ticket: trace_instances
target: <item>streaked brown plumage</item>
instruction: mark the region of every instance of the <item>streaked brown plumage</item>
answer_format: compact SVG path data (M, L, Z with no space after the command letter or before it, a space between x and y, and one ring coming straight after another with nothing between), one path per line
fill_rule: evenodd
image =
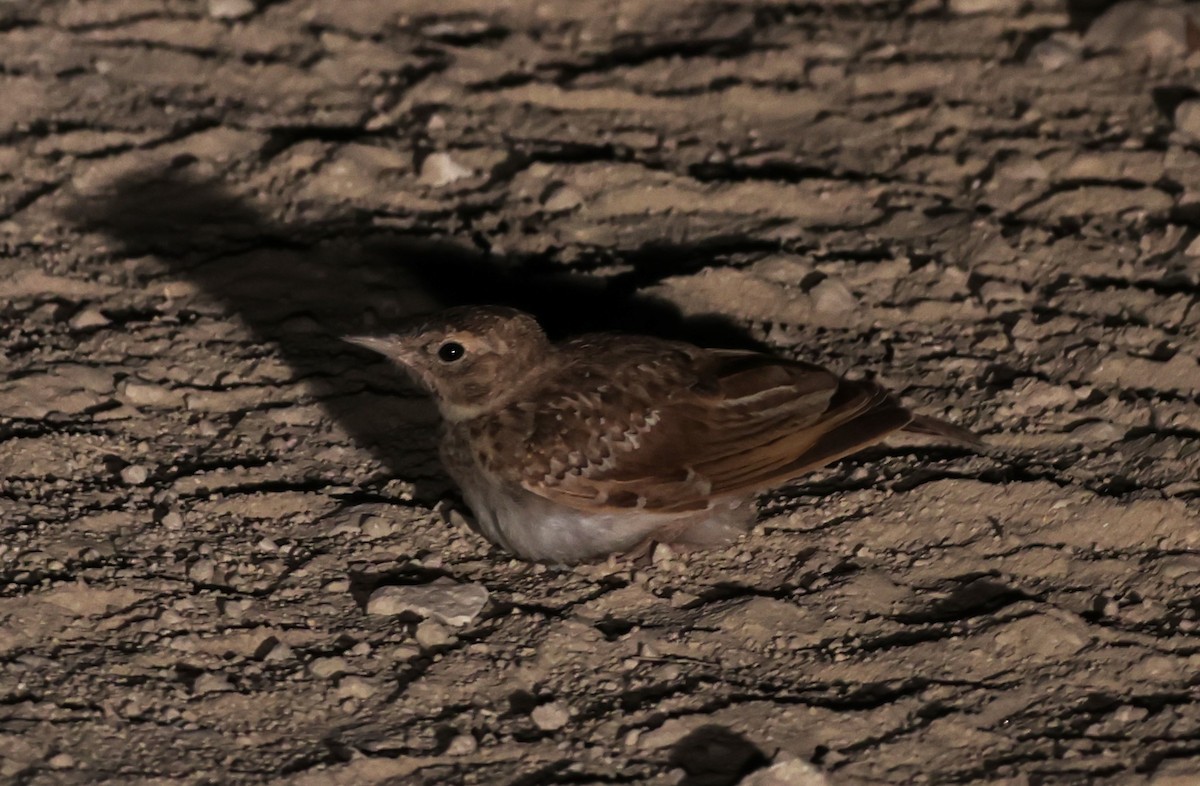
M971 433L945 422L912 414L877 384L845 380L816 365L744 351L702 349L688 344L641 336L595 333L552 345L531 315L501 307L463 307L442 312L399 334L347 339L382 354L410 370L434 395L445 422L441 454L447 470L459 485L485 537L526 559L567 563L629 550L649 540L707 545L732 540L754 521L754 496L905 429L968 444L978 441Z

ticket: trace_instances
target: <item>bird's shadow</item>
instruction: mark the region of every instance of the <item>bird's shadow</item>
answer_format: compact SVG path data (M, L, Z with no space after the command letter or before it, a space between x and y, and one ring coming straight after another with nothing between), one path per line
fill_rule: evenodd
M638 293L647 283L708 262L713 248L651 244L637 251L628 273L606 278L572 272L549 256L533 258L504 257L482 251L468 239L438 238L380 228L369 214L348 211L317 224L279 219L214 178L200 174L195 160L185 156L166 165L126 174L104 189L103 197L79 197L67 209L64 216L82 230L106 236L114 254L126 258L149 254L166 264L170 278L181 280L219 307L223 317L240 321L260 340L276 344L294 379L304 381L330 416L356 443L370 449L392 476L415 482L417 499L431 500L445 493L448 485L435 460L436 416L432 407L401 371L339 340L341 335L385 331L388 324L445 306L489 303L518 307L535 315L553 337L596 330L642 332L712 346L762 348L740 326L720 316L685 318L673 304Z
M672 765L684 770L684 777L678 782L683 786L728 786L739 783L750 773L768 764L768 759L761 749L745 736L718 724L707 724L694 730L678 741L671 750L669 760Z

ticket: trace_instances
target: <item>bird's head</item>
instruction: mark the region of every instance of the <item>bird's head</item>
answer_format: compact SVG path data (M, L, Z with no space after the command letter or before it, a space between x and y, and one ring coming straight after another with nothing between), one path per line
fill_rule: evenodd
M533 316L514 309L494 306L454 308L417 320L410 327L391 334L378 336L347 336L344 340L383 355L406 369L433 394L443 417L450 422L469 419L504 405L551 351L551 345Z

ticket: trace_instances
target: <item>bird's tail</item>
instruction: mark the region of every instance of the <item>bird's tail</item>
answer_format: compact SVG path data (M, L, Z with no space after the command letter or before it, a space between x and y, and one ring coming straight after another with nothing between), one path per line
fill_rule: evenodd
M985 447L983 440L971 431L937 418L914 414L908 424L901 429L908 432L936 438L973 448Z

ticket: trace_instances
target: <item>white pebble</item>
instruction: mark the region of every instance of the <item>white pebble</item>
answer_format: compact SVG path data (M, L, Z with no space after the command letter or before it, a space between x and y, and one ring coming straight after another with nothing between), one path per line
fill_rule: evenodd
M47 760L47 764L54 769L70 769L76 766L75 760L69 753L61 752L54 755Z
M671 547L665 543L656 543L653 549L652 556L652 563L657 566L665 566L674 561L675 553Z
M472 623L488 600L489 594L484 585L473 583L459 584L451 580L441 579L430 584L422 585L387 586L373 592L367 602L366 610L368 614L387 615L411 614L453 626L462 626Z
M1200 100L1192 99L1181 102L1177 107L1174 114L1174 121L1175 129L1194 139L1200 139Z
M145 467L140 465L129 465L121 470L120 475L122 481L128 485L137 486L144 484L148 480L149 472Z
M255 4L249 0L209 0L208 7L209 16L216 19L241 19L254 13L256 9Z
M371 682L361 677L355 676L347 676L338 680L336 691L339 697L346 698L367 699L374 695L376 691L375 685Z
M72 317L68 323L71 328L76 329L84 329L109 325L111 321L106 317L97 309L92 308L88 308L81 311Z
M422 165L419 178L421 182L436 187L442 187L463 179L473 176L474 171L458 163L445 152L433 153L426 157Z
M533 709L531 718L536 726L543 731L554 731L560 729L566 725L570 718L570 714L568 710L563 704L556 702L540 705Z
M799 759L793 759L776 763L766 768L755 771L740 782L741 786L827 786L828 781L823 773L812 765Z

